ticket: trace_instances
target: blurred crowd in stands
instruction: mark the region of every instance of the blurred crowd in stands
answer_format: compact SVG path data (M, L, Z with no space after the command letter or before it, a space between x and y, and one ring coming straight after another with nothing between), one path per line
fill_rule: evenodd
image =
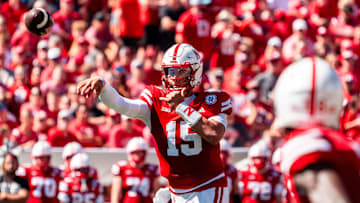
M96 98L86 98L76 94L76 83L95 74L101 76L122 95L131 98L137 98L147 84L162 85L160 65L164 51L175 43L185 42L192 45L201 52L204 64L203 82L198 91L209 90L224 90L231 94L233 101L233 114L228 118L228 127L225 137L232 146L249 146L262 136L273 133L270 129L274 117L272 105L272 90L281 71L289 64L305 56L317 56L326 60L335 68L342 80L346 97L342 119L342 129L346 135L356 139L360 131L359 67L360 45L360 0L99 0L21 0L1 1L0 11L0 144L30 148L39 140L48 140L51 145L60 147L71 141L77 141L84 147L107 147L111 148L124 147L132 137L141 136L152 146L152 137L148 128L140 121L122 116L107 107ZM38 37L29 33L24 25L22 16L31 7L40 7L49 11L56 22L48 36Z

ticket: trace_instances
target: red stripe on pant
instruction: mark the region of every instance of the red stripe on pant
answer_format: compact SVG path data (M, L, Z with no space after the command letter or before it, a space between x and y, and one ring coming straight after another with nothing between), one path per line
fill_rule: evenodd
M215 191L214 202L215 203L220 203L222 202L223 190L225 188L221 187L216 187ZM220 196L219 193L219 188L220 190Z

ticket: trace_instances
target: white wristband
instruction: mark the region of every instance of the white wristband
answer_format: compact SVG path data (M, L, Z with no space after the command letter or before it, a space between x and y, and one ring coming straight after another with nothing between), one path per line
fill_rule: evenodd
M202 115L197 111L191 107L186 104L182 103L181 103L176 107L175 112L178 113L190 126L190 127L194 126L202 117Z

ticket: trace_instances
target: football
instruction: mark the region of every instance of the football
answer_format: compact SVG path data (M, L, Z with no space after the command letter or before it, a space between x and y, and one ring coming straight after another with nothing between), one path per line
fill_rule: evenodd
M24 17L24 21L27 28L30 32L38 36L46 35L54 23L53 19L49 12L48 13L45 9L39 8L33 8L25 13Z

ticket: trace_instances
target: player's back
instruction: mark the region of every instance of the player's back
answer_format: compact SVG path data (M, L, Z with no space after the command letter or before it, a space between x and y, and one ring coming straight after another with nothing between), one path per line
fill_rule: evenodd
M360 202L360 197L358 187L360 184L360 148L358 144L348 139L337 131L321 127L315 127L304 130L295 130L288 135L281 147L281 171L287 176L288 184L294 185L292 181L295 174L309 167L323 167L335 170L339 177L348 195L352 202ZM302 197L294 190L289 190L291 196L301 198L300 202L307 200L307 197Z
M218 145L212 145L204 140L194 131L190 127L176 112L171 109L167 102L160 100L159 97L165 97L166 93L164 90L150 85L142 94L140 98L147 103L151 111L151 130L156 142L156 148L160 163L161 171L161 175L168 178L171 189L182 189L178 192L182 193L194 189L198 189L200 184L207 182L221 181L218 186L226 186L226 181L222 164L219 154L220 150ZM231 114L231 100L229 95L223 92L205 92L196 94L188 100L189 106L196 110L204 117L208 118L216 116L220 114Z

